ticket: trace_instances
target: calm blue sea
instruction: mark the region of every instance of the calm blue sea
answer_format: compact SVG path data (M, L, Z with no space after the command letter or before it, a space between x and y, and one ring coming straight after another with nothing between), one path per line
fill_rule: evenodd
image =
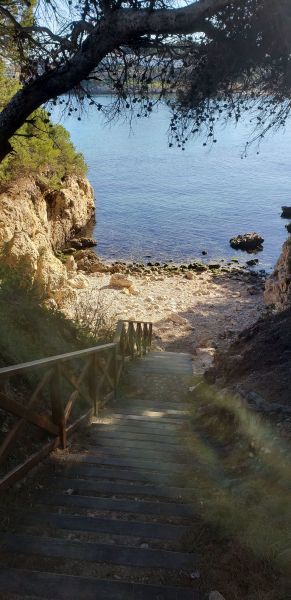
M249 133L247 123L241 123L236 127L228 124L217 133L218 143L212 149L204 148L202 138L189 143L184 152L177 148L168 148L167 135L169 117L167 108L162 106L148 119L136 120L131 131L128 123L120 121L110 126L105 125L101 114L94 108L79 122L75 117L67 117L61 121L69 131L77 149L83 153L89 168L89 178L94 188L96 197L97 219L95 234L98 241L97 253L106 259L147 260L149 255L155 260L167 260L182 261L201 257L201 250L208 250L207 259L231 258L235 256L243 261L249 258L245 253L237 253L228 246L230 237L242 233L256 231L265 237L264 251L259 254L261 266L268 269L272 267L278 257L282 243L286 238L285 221L280 218L281 205L291 205L291 123L283 130L262 143L259 156L256 148L250 149L247 159L240 159ZM96 100L103 104L110 99L103 96ZM59 120L57 110L53 120Z

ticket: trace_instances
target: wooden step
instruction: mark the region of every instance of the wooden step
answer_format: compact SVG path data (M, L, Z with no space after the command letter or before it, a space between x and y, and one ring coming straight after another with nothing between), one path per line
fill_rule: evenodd
M165 416L162 411L143 411L148 413L146 414L136 414L132 411L124 409L124 410L120 409L115 413L108 413L109 416L114 419L121 419L125 421L142 421L152 423L160 423L175 424L179 425L184 424L185 420L185 416L183 415L179 419L177 415L173 416L169 415ZM105 412L104 417L107 416Z
M167 472L172 473L176 471L181 472L181 467L188 468L192 466L186 462L173 460L173 462L167 461L161 461L159 457L155 454L155 460L143 458L143 460L127 455L124 458L120 456L112 456L102 453L103 452L97 453L85 454L78 454L80 453L64 455L60 457L56 456L53 461L59 464L67 463L80 464L88 464L110 466L117 466L122 469L135 468L159 472Z
M131 420L119 418L115 420L106 421L106 416L102 422L102 417L100 417L100 421L94 418L91 424L91 428L94 432L106 427L108 429L112 428L116 429L118 427L119 429L137 432L148 433L152 435L171 435L177 431L177 425L174 423L165 422L162 420L159 422L153 422L146 420Z
M172 551L158 550L98 543L75 541L46 537L28 535L10 534L4 534L0 544L0 552L56 558L61 558L98 563L104 563L121 566L157 569L185 570L191 573L197 561L193 554Z
M8 593L15 594L19 597L31 596L48 600L74 600L72 599L92 600L199 600L199 596L195 589L164 586L158 586L103 580L98 580L93 577L81 577L16 569L0 569L0 590L1 594Z
M181 443L177 441L178 440L169 442L162 439L157 440L153 440L149 437L147 440L127 439L122 439L114 436L109 436L105 435L97 435L94 441L96 441L96 448L100 447L116 447L125 449L127 448L148 449L152 451L156 449L159 451L173 452L176 450L181 448Z
M91 456L114 458L118 459L119 458L126 460L130 465L132 460L138 460L140 465L140 461L149 461L156 464L157 470L160 463L183 464L187 464L187 458L184 453L179 453L180 448L166 447L162 445L156 446L155 448L151 445L142 448L138 445L134 448L116 444L112 445L108 444L91 444L87 446L88 452Z
M155 473L154 471L147 471L145 472L132 469L126 469L102 468L97 465L86 465L82 463L78 465L59 465L55 471L54 475L67 477L71 479L74 478L90 478L93 480L99 479L108 480L122 480L135 482L156 483L166 485L172 483L175 475L178 479L178 471L168 474Z
M98 440L104 441L110 440L117 441L120 445L124 444L131 445L134 441L136 446L141 442L146 442L149 444L155 444L157 443L162 444L173 445L175 446L180 445L180 441L177 438L176 434L172 433L171 435L155 436L150 433L136 432L127 432L121 431L118 427L111 431L104 427L105 428L97 431L99 432L91 432L91 434L98 443Z
M51 490L60 489L64 491L69 490L73 490L74 493L86 492L89 496L88 492L100 494L135 496L140 496L170 499L191 497L191 489L187 489L171 486L135 485L114 483L114 482L101 482L89 480L75 479L69 479L62 477L57 477L53 478L49 478L46 480Z
M159 400L159 402L156 402L148 400L144 400L141 398L127 398L122 401L118 400L118 409L130 409L137 413L146 410L152 410L157 412L162 411L166 411L170 415L184 415L189 411L190 405L183 402L170 402Z
M184 518L193 516L193 510L190 505L173 503L141 501L133 500L84 496L60 494L53 494L54 493L40 493L34 500L42 506L48 505L51 506L87 509L91 511L108 511L128 513L161 516L180 517Z
M24 526L35 526L39 525L48 528L55 528L78 531L82 531L115 535L141 537L148 539L173 540L177 540L187 533L187 527L182 525L178 525L155 523L130 521L111 519L95 518L79 516L63 515L52 513L37 512L35 513L24 513L20 524Z

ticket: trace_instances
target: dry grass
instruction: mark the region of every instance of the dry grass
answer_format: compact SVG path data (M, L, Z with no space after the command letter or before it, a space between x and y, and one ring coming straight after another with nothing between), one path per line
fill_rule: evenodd
M187 476L187 485L195 489L193 503L198 520L193 525L193 533L186 538L185 549L198 552L201 557L201 569L207 581L224 594L227 600L286 600L291 597L290 563L291 559L291 535L290 531L291 517L291 448L279 435L276 429L253 413L236 398L226 393L218 393L213 387L201 386L196 389L190 436L187 441L189 449L194 458L196 467Z
M111 341L115 331L117 319L117 316L110 309L110 302L105 296L101 289L99 290L92 301L92 294L87 290L79 294L78 301L74 307L73 312L73 320L81 331L86 335L90 335L102 342L106 342Z

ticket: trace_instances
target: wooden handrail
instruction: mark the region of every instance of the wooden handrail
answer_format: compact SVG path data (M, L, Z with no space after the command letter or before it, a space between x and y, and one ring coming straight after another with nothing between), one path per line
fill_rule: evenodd
M66 353L46 358L10 366L8 367L0 368L0 378L4 376L17 374L34 369L41 368L47 366L51 366L55 365L59 362L65 362L73 359L92 354L97 353L103 352L111 349L115 347L116 343L114 342L106 344L88 348L83 350Z
M4 459L19 440L21 434L26 424L32 423L44 431L46 436L55 436L52 441L42 446L40 450L29 457L26 461L7 473L0 481L0 490L6 488L26 474L40 460L54 448L58 446L66 447L66 437L93 412L96 416L97 412L109 399L117 397L117 388L125 361L144 354L148 351L151 345L152 333L152 323L132 320L120 320L117 324L113 342L85 349L6 367L0 369L0 409L17 418L10 430L6 435L0 447L0 463L4 464ZM7 381L9 386L12 377L18 375L25 379L26 372L45 370L36 385L25 405L14 398L12 393L7 393ZM87 404L86 413L70 424L70 417L79 396ZM36 407L37 402L45 392L49 393L50 403L37 412ZM65 397L64 384L73 388L66 400ZM81 370L79 374L76 361ZM73 363L72 368L69 361Z

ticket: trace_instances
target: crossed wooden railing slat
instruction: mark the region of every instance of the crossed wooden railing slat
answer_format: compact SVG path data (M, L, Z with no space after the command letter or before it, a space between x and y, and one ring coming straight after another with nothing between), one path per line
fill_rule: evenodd
M12 366L0 369L0 410L17 418L0 444L0 466L4 466L9 454L21 440L21 435L27 424L35 425L49 440L44 443L40 449L7 473L0 481L0 490L6 488L22 477L54 448L58 446L65 448L67 436L92 414L97 415L99 408L105 405L112 398L116 399L119 380L126 361L145 354L151 346L152 332L152 324L148 322L123 320L118 322L113 342L82 350ZM20 388L27 389L27 380L34 373L39 374L38 381L26 402L27 392L22 393L23 403L15 398L15 391L11 390L11 378L17 376L20 381ZM72 416L78 400L84 403L84 410L71 422ZM40 400L43 404L37 410L36 405Z

